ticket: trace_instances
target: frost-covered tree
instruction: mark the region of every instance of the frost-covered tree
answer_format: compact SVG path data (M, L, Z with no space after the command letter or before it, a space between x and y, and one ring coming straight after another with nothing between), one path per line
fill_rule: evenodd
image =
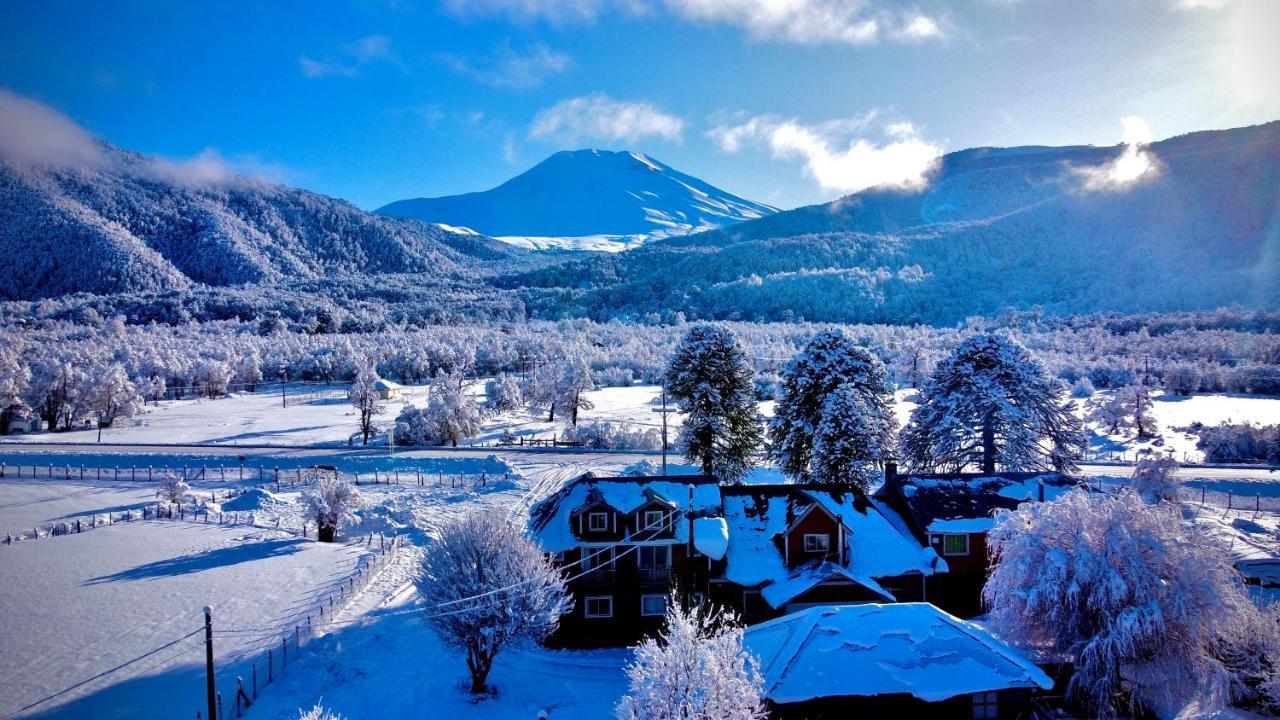
M1201 379L1201 372L1197 366L1187 363L1181 363L1169 367L1165 372L1163 383L1166 391L1174 395L1188 396L1200 389Z
M80 393L83 388L85 375L83 370L67 360L55 357L44 357L34 365L28 391L31 399L30 405L35 408L49 430L61 429L66 430L80 417Z
M984 472L995 472L997 465L1008 471L1054 470L1068 472L1075 470L1075 461L1082 456L1087 440L1072 403L1062 403L1063 385L1047 373L1044 367L1024 346L1002 333L973 335L960 343L953 353L939 364L929 382L920 391L919 403L902 435L902 454L916 469L957 471L972 465Z
M158 405L159 400L166 396L167 386L164 376L156 374L152 376L147 384L147 391L154 404Z
M364 499L358 489L349 481L334 473L314 473L312 482L302 494L307 516L317 524L317 539L322 542L333 542L342 526L355 521L355 511L364 506Z
M1117 396L1128 414L1139 439L1154 437L1156 433L1157 427L1152 411L1152 402L1150 389L1144 380L1117 391Z
M425 408L418 407L408 403L397 416L394 432L394 438L395 444L403 446L417 446L438 444L435 434L435 426Z
M459 441L475 435L480 431L481 416L473 398L466 390L463 376L459 374L440 374L431 387L426 413L431 429L434 444L457 446Z
M510 411L518 409L524 405L523 395L518 378L509 374L503 373L486 382L486 408L491 412L497 413Z
M97 416L100 441L102 427L111 427L118 418L131 418L143 409L143 399L137 388L125 373L125 369L117 362L95 369L87 379L82 395L82 405L85 412Z
M373 430L374 417L385 412L385 406L382 402L377 387L378 378L371 364L366 363L359 366L354 382L349 392L349 398L352 405L356 410L363 444L367 445Z
M1129 410L1119 393L1114 393L1109 397L1100 397L1089 405L1088 420L1100 424L1108 434L1114 435L1131 426Z
M593 405L582 393L595 388L594 380L589 366L581 356L576 355L566 359L562 364L556 383L555 391L557 398L555 406L570 414L570 424L577 426L579 409L593 409Z
M884 460L886 451L893 447L896 422L891 411L892 397L888 386L886 369L880 359L844 335L841 329L819 331L782 371L782 390L769 425L770 453L785 473L800 481L808 481L814 474L816 436L824 418L827 400L837 388L843 388L861 402L855 405L845 401L840 405L841 417L832 417L832 424L841 423L839 429L850 430L857 426L863 435L875 438L863 450L877 450L877 455L860 459L874 464ZM851 417L848 413L855 410L866 412L859 417Z
M190 490L190 486L182 476L172 472L166 471L162 477L156 494L165 501L171 503L180 503Z
M892 412L888 407L870 404L864 395L852 386L839 386L829 393L823 405L820 421L813 438L811 479L817 482L852 486L864 491L868 490L879 477L882 461L892 454Z
M690 461L699 465L704 473L715 474L728 481L738 481L752 468L762 434L754 393L753 372L741 344L730 330L712 325L697 325L687 331L672 356L665 377L668 395L685 416L677 441Z
M29 417L31 410L25 399L31 379L30 369L22 362L18 354L5 345L0 344L0 434L7 434L11 421Z
M1171 456L1163 455L1155 457L1147 457L1138 461L1130 480L1130 487L1149 503L1166 502L1179 502L1183 484L1178 475L1179 463Z
M668 599L664 628L658 637L645 639L636 649L633 661L626 668L629 684L628 693L620 700L615 713L618 720L763 720L769 716L764 709L762 680L755 657L743 647L743 631L734 616L702 607L686 610L675 596Z
M238 366L237 375L240 382L244 383L247 392L254 392L263 379L263 374L261 366L261 358L257 350L253 350L242 358Z
M1195 697L1215 704L1226 700L1234 677L1222 650L1238 640L1240 624L1249 622L1255 610L1226 551L1186 523L1175 506L1147 504L1131 490L1105 496L1076 489L1048 503L1028 503L1000 514L988 540L992 568L983 593L994 629L1010 641L1072 659L1075 671L1068 691L1100 716L1111 716L1132 702L1182 706Z
M426 619L448 646L463 650L470 675L472 693L482 693L496 655L512 644L541 641L555 629L561 616L572 610L572 602L565 589L564 578L543 551L502 513L472 511L442 522L426 552L418 587L426 607Z
M196 373L194 380L197 392L206 397L219 397L227 394L229 384L233 375L230 365L225 360L210 358L201 363Z
M297 720L345 720L342 716L331 711L316 703L311 710L299 710L299 712Z

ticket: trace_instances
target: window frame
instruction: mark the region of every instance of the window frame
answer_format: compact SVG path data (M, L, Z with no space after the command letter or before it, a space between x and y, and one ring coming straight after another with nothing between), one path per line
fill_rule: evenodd
M671 570L673 559L672 546L668 544L660 545L639 545L637 550L636 565L638 570ZM665 565L659 567L655 562L647 567L643 560L646 548L654 552L661 549L665 550Z
M583 611L585 619L603 619L612 618L614 609L613 604L614 600L612 595L593 595L583 597ZM602 601L607 602L608 609L606 613L597 613L593 614L590 609L593 601L599 602Z
M972 708L971 717L975 720L995 720L999 718L1000 706L998 692L990 691L985 691L971 694Z
M614 570L617 553L616 546L609 545L607 546L583 546L581 560L582 570L588 572L600 570Z
M666 615L668 596L664 594L644 594L640 596L640 615L643 617L661 617ZM656 598L661 601L662 607L660 612L647 612L645 608L645 602Z
M587 532L608 532L610 526L609 517L609 513L604 511L592 511L587 514ZM603 526L598 528L595 525L594 520L598 517L603 518Z
M830 553L831 541L830 533L804 533L802 541L803 543L804 552L809 553ZM818 543L814 542L814 547L810 547L810 539L816 540L821 538L823 547L817 547Z
M943 556L968 556L971 552L971 545L968 533L941 533L942 552ZM964 548L963 551L948 550L948 540L963 539Z
M651 510L642 511L642 530L664 530L666 511L661 510ZM651 523L648 517L652 514L658 514L658 519L656 523Z

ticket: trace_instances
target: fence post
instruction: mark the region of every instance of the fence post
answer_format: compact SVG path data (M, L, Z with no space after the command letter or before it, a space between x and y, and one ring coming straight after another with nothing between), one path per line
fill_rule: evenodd
M1229 490L1228 493L1228 506L1227 510L1229 511L1232 509L1233 499L1233 491Z
M217 697L217 707L215 707L214 653L213 648L212 621L211 617L212 611L212 606L205 606L203 609L205 617L206 672L207 709L210 718L217 718L216 710L220 707L220 696Z
M273 680L273 648L268 648L268 674L267 683L270 684Z
M281 644L282 650L282 669L287 663L287 636L282 638Z
M252 667L252 693L253 699L257 700L258 694L258 690L257 667L255 662Z

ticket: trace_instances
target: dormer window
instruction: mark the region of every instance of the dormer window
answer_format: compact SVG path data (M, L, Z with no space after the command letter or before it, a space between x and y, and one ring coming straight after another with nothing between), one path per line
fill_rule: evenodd
M608 531L609 527L609 514L605 512L593 512L588 514L588 530L592 532L601 532Z
M658 530L663 528L665 513L660 510L648 510L643 512L643 525L645 530Z
M804 547L804 551L808 553L825 553L830 551L830 535L825 533L806 533L803 539Z

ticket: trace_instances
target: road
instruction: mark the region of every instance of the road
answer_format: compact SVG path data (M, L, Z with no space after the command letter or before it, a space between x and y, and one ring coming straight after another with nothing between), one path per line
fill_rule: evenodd
M147 454L189 455L267 458L361 458L384 457L388 454L384 448L345 448L281 446L157 445L30 443L0 443L0 457L24 453ZM533 448L462 447L395 451L394 456L408 458L484 458L492 455L502 460L571 465L585 467L600 464L614 466L631 464L644 460L660 465L660 453L653 451L599 451L558 448ZM1183 469L1184 477L1218 480L1280 481L1280 475L1275 468L1253 467L1191 466ZM1090 477L1127 477L1132 473L1133 465L1081 463L1080 467L1083 475ZM677 462L683 459L673 453L670 461Z

